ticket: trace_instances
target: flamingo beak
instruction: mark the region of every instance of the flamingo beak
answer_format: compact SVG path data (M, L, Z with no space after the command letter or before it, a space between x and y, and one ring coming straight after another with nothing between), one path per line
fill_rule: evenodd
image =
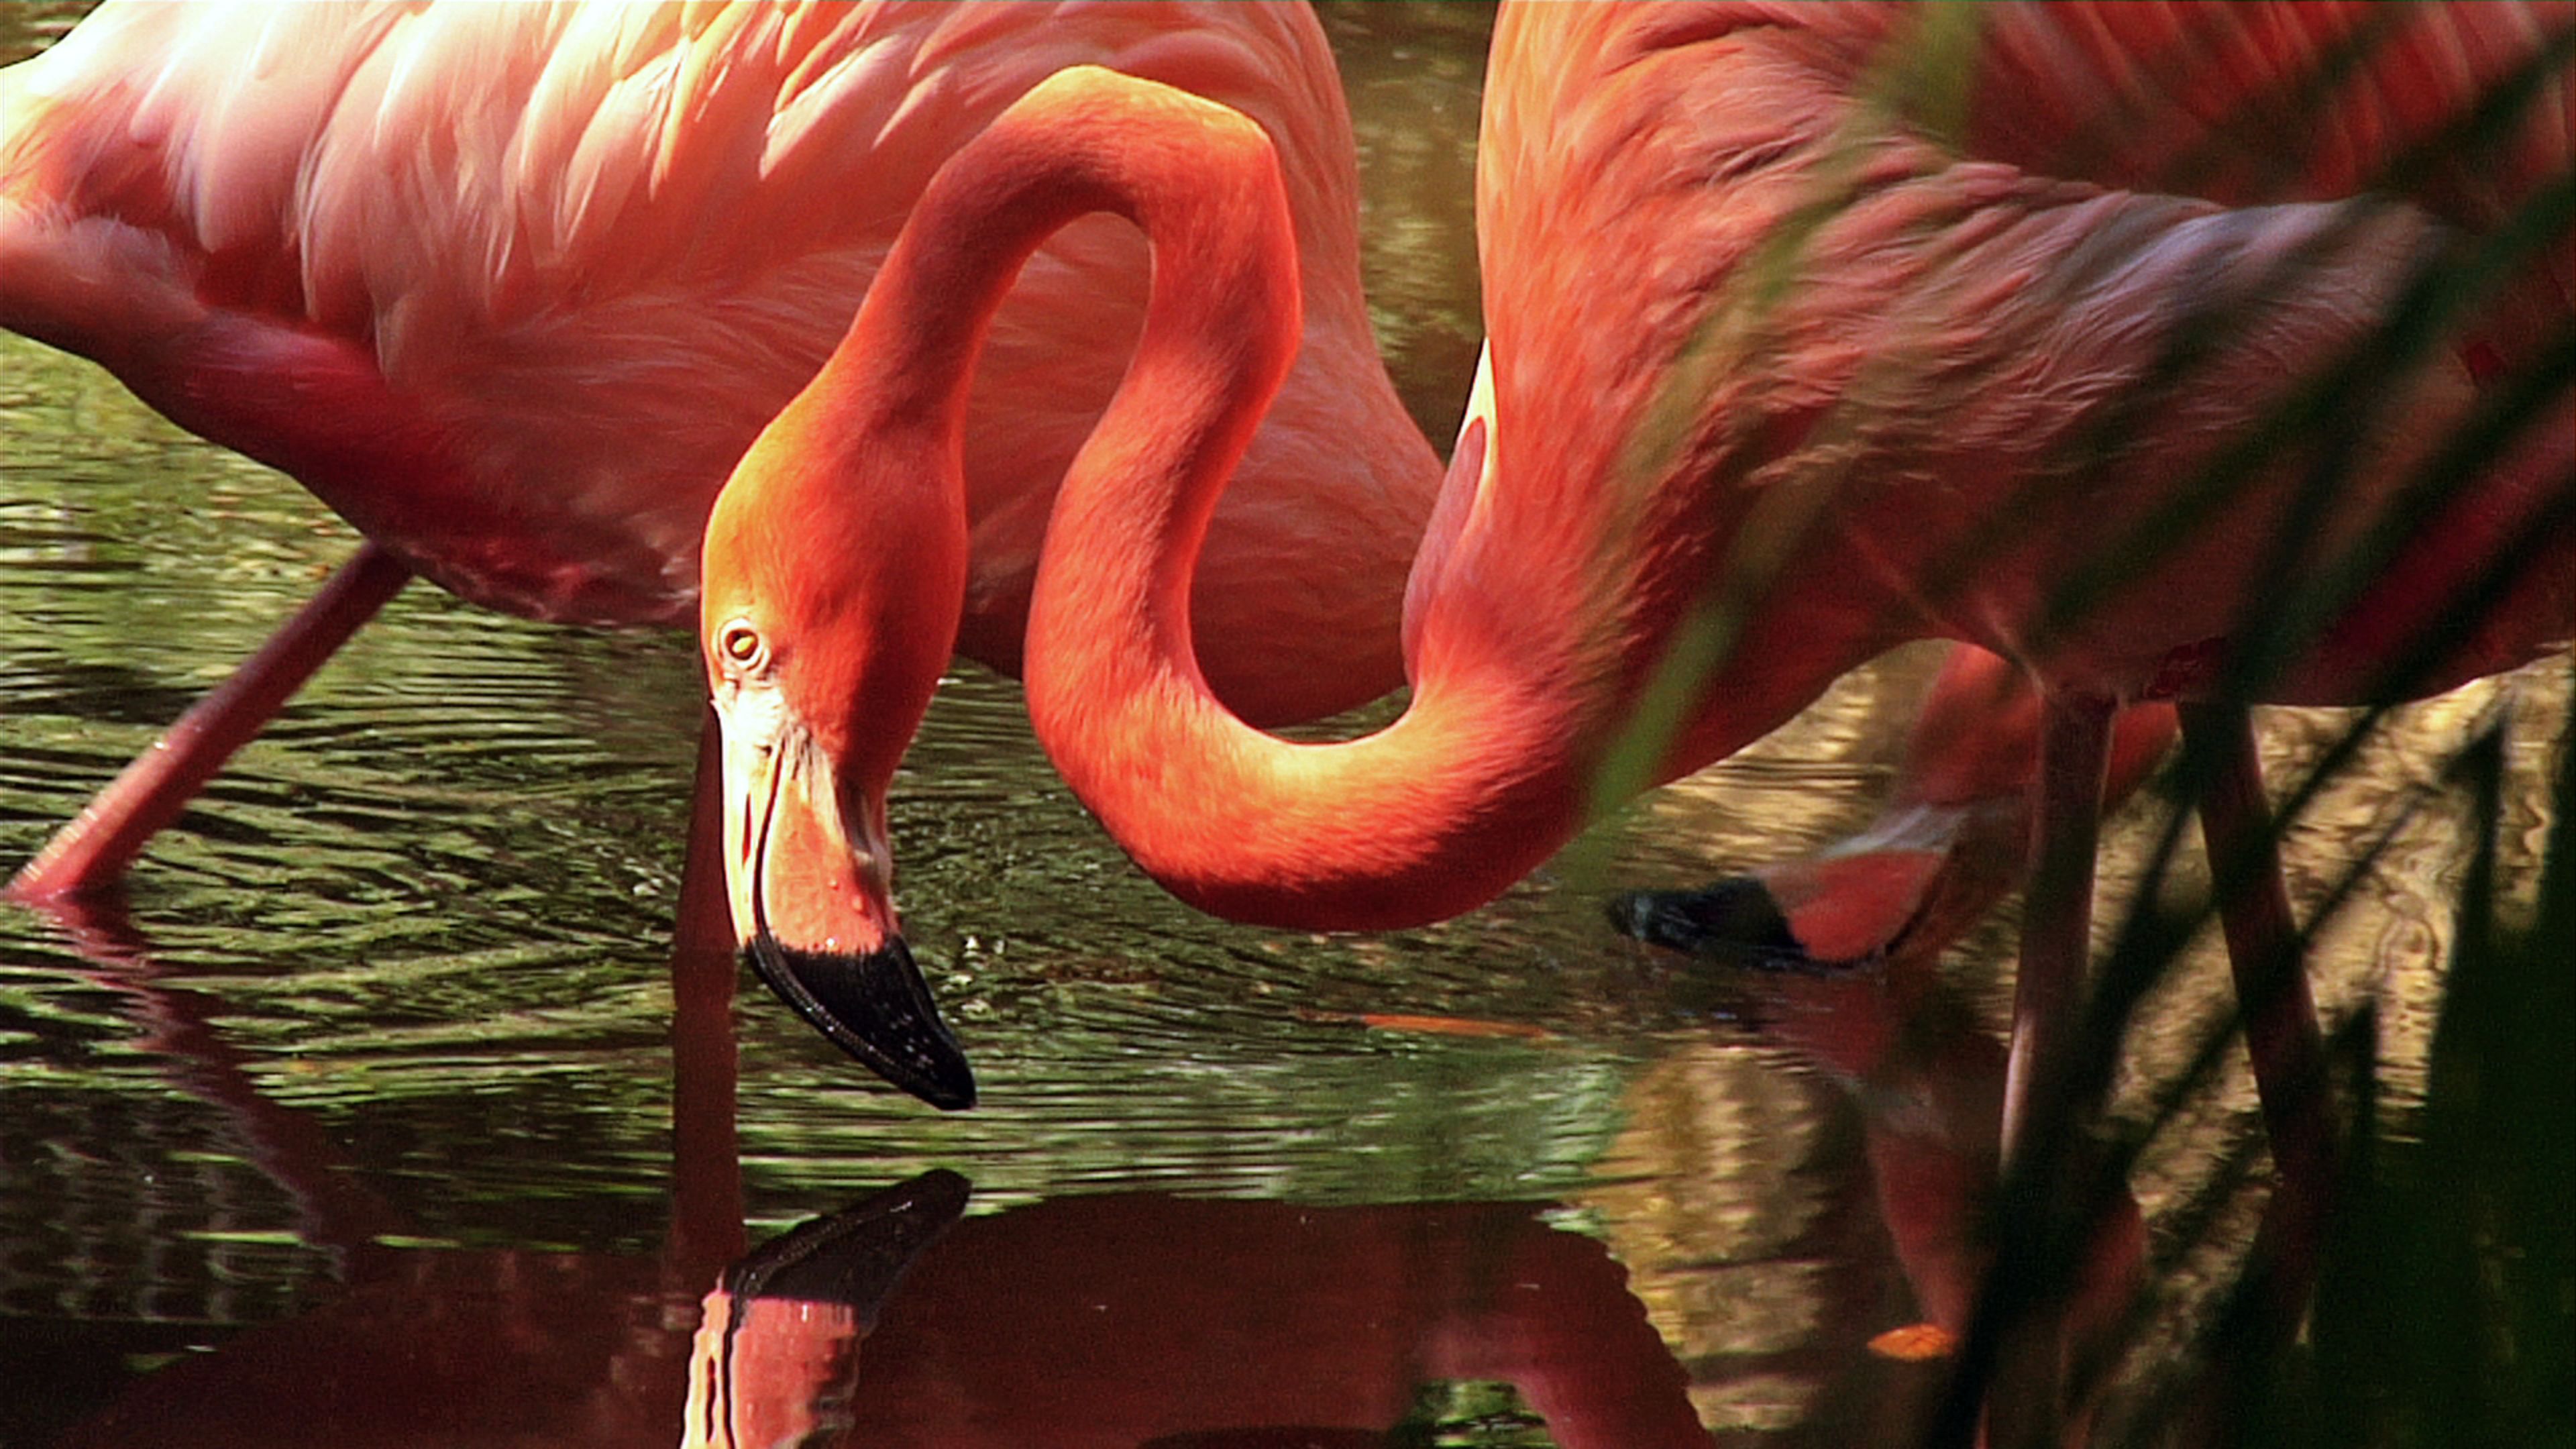
M763 722L725 717L726 874L738 939L762 980L831 1042L890 1082L945 1111L974 1106L977 1088L963 1049L939 1015L929 988L897 928L891 902L880 812L845 806L828 754L777 708Z
M952 1171L933 1170L826 1217L810 1220L767 1243L725 1271L718 1287L702 1300L702 1319L693 1341L682 1449L810 1442L823 1434L854 1389L861 1343L908 1268L961 1216L971 1185Z

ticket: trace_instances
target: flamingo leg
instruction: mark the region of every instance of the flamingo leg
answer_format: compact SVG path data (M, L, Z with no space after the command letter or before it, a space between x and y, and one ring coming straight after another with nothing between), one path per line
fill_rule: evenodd
M2203 763L2197 804L2209 859L2221 893L2220 914L2278 1183L2262 1226L2262 1250L2249 1271L2260 1275L2256 1303L2275 1348L2295 1331L2311 1281L2335 1166L2323 1044L2280 866L2276 833L2269 818L2249 714L2243 706L2200 703L2181 705L2180 718L2190 749Z
M722 856L725 823L722 793L722 740L720 724L711 705L703 710L693 777L690 820L675 923L673 966L675 980L712 977L728 1000L733 989L738 954Z
M26 902L53 901L96 891L116 881L153 835L168 825L236 750L259 732L304 682L411 578L411 569L379 545L368 541L302 608L222 684L193 707L51 839L7 886L7 897Z
M2034 1150L2032 1116L2041 1084L2062 1089L2079 1020L2090 949L2091 902L2100 813L2117 705L2109 696L2049 693L2043 699L2031 840L2031 860L2001 1122L2002 1160L2007 1181L2018 1174L2022 1156ZM1987 1442L2008 1449L2059 1444L2065 1419L2064 1310L2032 1300L2024 1317L2007 1327L1987 1395Z
M2035 1083L2055 1079L2076 1023L2090 946L2092 883L2115 704L2108 696L2050 696L2044 705L2031 839L2031 866L2015 994L2013 1034L2008 1056L2002 1134L2006 1162L2023 1151Z
M703 712L671 963L673 1002L673 1216L668 1257L687 1282L697 1283L745 1252L744 1206L737 1138L737 1049L731 1010L738 969L722 856L724 832L721 728L711 706Z

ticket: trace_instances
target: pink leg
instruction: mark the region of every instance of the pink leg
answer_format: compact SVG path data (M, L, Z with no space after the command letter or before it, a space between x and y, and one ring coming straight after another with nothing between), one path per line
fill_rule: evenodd
M2219 903L2248 1045L2278 1178L2250 1272L2260 1275L2263 1328L2277 1350L2295 1333L2313 1277L2326 1206L2335 1176L2334 1131L2328 1111L2324 1048L2284 885L2248 714L2242 708L2192 703L2181 708L2182 728L2209 768L2197 802L2209 858L2223 890L2232 876L2237 888Z
M2099 822L2115 705L2108 697L2048 696L2043 703L2030 870L2001 1122L2004 1173L2010 1182L2023 1155L2033 1150L2031 1120L2037 1091L2062 1085L2079 1020L2090 953L2091 902ZM2001 1449L2029 1449L2061 1443L2066 1423L2063 1308L2034 1300L2004 1331L1987 1397L1987 1442ZM2025 1273L2032 1270L2029 1254L2016 1252ZM2049 1210L2041 1208L2034 1221L2045 1223ZM2068 1162L2057 1175L2081 1169Z
M2007 1163L2022 1150L2035 1085L2059 1075L2081 1004L2081 989L2089 959L2092 883L2114 703L2107 698L2076 697L2048 698L2043 712L2029 876L2003 1110L2003 1144Z
M2263 789L2250 720L2242 709L2202 704L2182 706L2183 728L2213 767L2197 801L2213 871L2239 874L2242 888L2221 902L2221 920L2229 949L2266 1125L2282 1172L2323 1167L2333 1139L2325 1114L2323 1044L2307 979L2297 960L2297 939Z
M154 834L169 824L237 749L260 731L292 694L411 577L410 568L370 541L314 597L224 683L192 708L52 839L12 880L5 894L20 901L41 902L91 892L114 882Z
M697 1282L744 1253L743 1200L736 1131L737 1052L731 1010L738 967L722 858L724 836L720 733L711 707L703 713L671 967L673 998L673 1216L669 1256L685 1282Z

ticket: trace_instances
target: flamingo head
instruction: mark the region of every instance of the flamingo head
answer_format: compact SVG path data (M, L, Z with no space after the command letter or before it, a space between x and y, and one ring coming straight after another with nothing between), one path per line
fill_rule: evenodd
M798 447L792 420L783 415L738 467L707 525L702 570L700 643L722 736L726 875L737 938L763 981L836 1045L898 1086L945 1110L974 1105L974 1076L903 939L892 903L885 792L949 659L963 587L964 523L928 508L908 525L899 508L868 509L858 528L838 530L822 494L899 502Z

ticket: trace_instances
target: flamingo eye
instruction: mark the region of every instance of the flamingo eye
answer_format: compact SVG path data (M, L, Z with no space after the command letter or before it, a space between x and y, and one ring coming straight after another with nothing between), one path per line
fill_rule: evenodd
M768 662L768 648L759 631L746 621L737 620L726 625L719 634L718 647L726 661L744 672L759 672Z

